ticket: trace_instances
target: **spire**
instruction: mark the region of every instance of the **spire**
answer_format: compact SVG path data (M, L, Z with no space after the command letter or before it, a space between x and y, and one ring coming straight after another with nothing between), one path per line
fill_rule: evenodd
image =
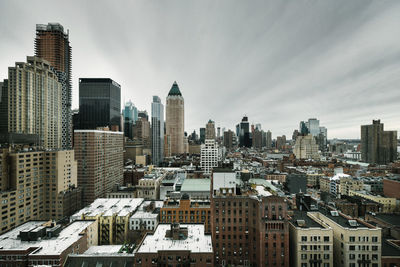
M178 86L177 82L175 80L168 94L168 96L173 96L175 95L182 96L182 95Z

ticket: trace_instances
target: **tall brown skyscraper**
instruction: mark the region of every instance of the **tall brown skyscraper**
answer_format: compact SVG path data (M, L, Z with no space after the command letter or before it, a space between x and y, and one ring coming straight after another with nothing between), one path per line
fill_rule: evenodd
M166 135L168 136L170 143L170 152L167 156L179 154L183 154L185 152L184 149L184 100L178 86L175 81L172 86L166 99Z
M61 144L62 148L72 148L72 117L71 108L72 98L71 75L71 47L69 43L69 32L64 32L64 29L62 25L58 23L50 23L46 25L42 24L36 24L35 55L48 61L53 68L62 86L61 113L62 121L62 137Z

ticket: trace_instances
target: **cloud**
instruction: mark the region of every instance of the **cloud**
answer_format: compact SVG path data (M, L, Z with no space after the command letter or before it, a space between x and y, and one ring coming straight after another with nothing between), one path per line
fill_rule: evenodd
M400 25L400 1L369 1L312 1L308 0L292 1L135 1L37 1L33 3L18 0L0 2L0 78L7 78L7 67L32 55L36 23L59 22L70 31L70 39L73 50L73 107L78 107L78 77L110 77L122 85L122 102L131 99L139 109L147 109L150 113L150 105L153 95L159 95L164 102L173 81L177 80L185 100L185 127L188 132L203 127L210 118L219 126L233 129L245 113L251 122L261 123L265 130L270 129L274 136L284 134L289 137L300 121L313 117L319 118L322 125L327 126L329 138L359 138L361 124L369 123L373 118L380 118L385 124L385 128L399 130L400 118L398 114L400 99L400 36L398 32Z

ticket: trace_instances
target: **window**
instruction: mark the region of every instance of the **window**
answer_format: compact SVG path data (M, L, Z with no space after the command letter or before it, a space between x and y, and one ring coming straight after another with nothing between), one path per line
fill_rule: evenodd
M307 240L307 236L302 236L301 239L302 242L306 242Z
M329 259L329 256L331 255L327 254L324 254L324 259Z
M355 242L355 237L354 236L350 236L349 238L349 242Z
M324 242L329 242L329 236L324 236Z
M307 254L301 254L301 258L302 260L306 260L307 258Z
M372 238L372 242L378 242L378 237L374 236Z

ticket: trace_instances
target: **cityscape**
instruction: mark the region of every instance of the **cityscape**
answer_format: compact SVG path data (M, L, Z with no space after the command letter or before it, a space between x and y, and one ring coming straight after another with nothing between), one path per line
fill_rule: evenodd
M364 78L376 87L375 94L368 92L349 91L345 96L338 94L330 103L338 109L324 107L335 88L326 88L326 99L318 101L311 92L306 102L293 88L283 99L275 99L275 108L288 109L287 100L299 105L290 112L275 110L264 112L271 100L267 89L254 94L255 102L249 102L246 94L227 88L201 90L182 76L168 76L169 72L159 74L168 77L169 83L160 89L130 88L122 75L87 74L82 68L99 68L94 61L75 68L75 51L89 55L96 52L75 45L74 33L81 30L61 21L49 22L35 15L36 24L26 25L32 32L20 31L18 35L34 36L29 43L32 53L20 58L7 51L8 56L0 57L0 66L9 65L0 71L0 124L0 267L192 267L215 266L376 267L399 267L400 262L400 124L398 112L400 97L376 80L378 69L366 73ZM363 16L378 14L375 21L384 21L400 30L400 15L393 19L392 10L400 10L399 3L371 1ZM335 9L334 18L354 13L354 22L360 15L355 9L361 5L354 0L343 6L351 10ZM300 1L301 10L307 6L322 16L327 10L320 2ZM389 73L397 75L397 80L389 78L386 85L392 81L398 93L400 68L394 64ZM380 100L379 112L372 99L355 109L360 100L368 98ZM255 65L249 64L245 72L259 72ZM363 61L356 61L362 68L373 68ZM345 109L338 102L341 97L349 105ZM241 3L254 9L260 3ZM239 79L233 71L229 83ZM382 55L388 53L380 45L377 49ZM140 97L146 89L152 98ZM8 3L0 3L0 9L6 10ZM7 12L0 11L0 17L7 18ZM113 27L121 27L119 18ZM3 44L14 39L4 37ZM392 115L392 106L396 108L396 114ZM292 119L282 116L291 113ZM197 7L204 10L204 2ZM322 102L314 105L307 101ZM183 56L187 48L181 47Z

